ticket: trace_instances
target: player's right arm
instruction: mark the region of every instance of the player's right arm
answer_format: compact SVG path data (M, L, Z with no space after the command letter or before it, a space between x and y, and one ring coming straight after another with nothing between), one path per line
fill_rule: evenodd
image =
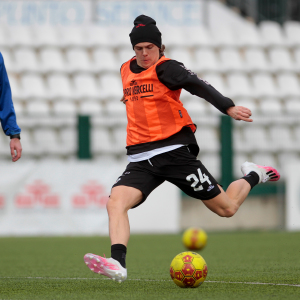
M124 94L121 99L119 100L125 104L127 102L125 101L129 101L127 100L125 100Z

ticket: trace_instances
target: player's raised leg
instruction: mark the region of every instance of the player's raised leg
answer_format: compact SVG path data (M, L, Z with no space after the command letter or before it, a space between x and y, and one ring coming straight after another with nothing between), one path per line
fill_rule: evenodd
M126 280L127 276L126 261L125 263L128 242L130 234L130 229L128 215L128 210L137 204L142 200L143 196L142 192L136 188L124 186L117 186L112 189L110 198L107 204L107 208L109 219L109 231L111 242L111 258L106 258L90 253L89 253L84 256L84 260L87 266L94 272L108 277L119 282Z
M210 210L223 217L230 217L234 215L237 211L248 195L250 191L253 187L259 183L264 183L268 181L276 181L280 179L280 175L278 171L274 168L270 166L260 166L250 162L246 162L242 164L241 169L244 177L231 183L227 189L226 192L219 186L221 193L217 196L207 201L202 201Z

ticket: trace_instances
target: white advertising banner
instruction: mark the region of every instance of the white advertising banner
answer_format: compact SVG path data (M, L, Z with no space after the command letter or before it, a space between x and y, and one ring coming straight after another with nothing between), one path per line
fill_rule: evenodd
M288 165L285 171L286 177L287 175L286 182L287 186L286 187L287 190L286 195L286 229L291 231L294 230L300 230L300 176L299 172L300 164L299 162Z
M204 25L214 28L221 28L228 25L234 27L239 26L243 26L245 22L242 17L232 11L219 1L197 0L150 0L144 1L128 0L0 0L0 25L15 26L77 26L83 26L91 24L106 27L126 28L130 31L133 25L133 21L138 15L143 14L150 16L155 19L160 29L164 32L164 26L186 27Z
M96 10L95 19L97 24L103 26L132 26L134 19L139 15L144 14L153 17L160 26L168 25L169 26L197 26L203 23L203 0L165 1L154 0L142 1L134 1L114 0L112 1L98 1Z
M36 25L41 26L45 25L58 26L63 26L84 25L92 23L102 26L128 26L132 27L134 19L141 14L145 14L153 17L160 25L181 26L196 26L201 24L203 12L203 0L163 1L156 0L152 1L135 1L113 0L49 0L0 0L0 24L12 26L29 26Z
M111 187L124 170L126 165L111 160L98 162L73 162L7 163L0 165L1 172L0 185L0 236L45 235L108 235L108 219L106 207ZM178 188L168 183L164 183L154 191L143 205L129 212L131 229L131 233L177 232L179 228L180 194Z
M93 1L79 0L6 0L2 0L0 3L0 24L11 26L29 26L36 25L40 26L47 25L55 26L59 25L64 26L83 25L91 22L92 18Z

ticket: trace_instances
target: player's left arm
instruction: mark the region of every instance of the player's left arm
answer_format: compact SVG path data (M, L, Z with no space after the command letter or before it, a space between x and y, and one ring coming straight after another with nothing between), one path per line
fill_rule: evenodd
M252 114L250 109L247 108L242 106L232 106L234 107L229 107L227 110L227 114L231 117L236 120L242 120L246 122L252 122L254 121L250 118Z
M170 60L156 67L157 74L160 81L167 86L170 90L184 89L190 93L204 99L215 107L224 114L227 114L227 109L235 106L234 102L229 98L224 96L213 87L206 81L198 77L197 74L188 69L181 63L174 60Z

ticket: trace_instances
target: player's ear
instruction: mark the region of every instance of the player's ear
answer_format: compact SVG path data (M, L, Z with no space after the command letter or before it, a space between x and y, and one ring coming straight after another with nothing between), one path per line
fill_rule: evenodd
M165 49L165 45L163 43L160 49L159 47L159 58L160 58L165 55L164 53Z

